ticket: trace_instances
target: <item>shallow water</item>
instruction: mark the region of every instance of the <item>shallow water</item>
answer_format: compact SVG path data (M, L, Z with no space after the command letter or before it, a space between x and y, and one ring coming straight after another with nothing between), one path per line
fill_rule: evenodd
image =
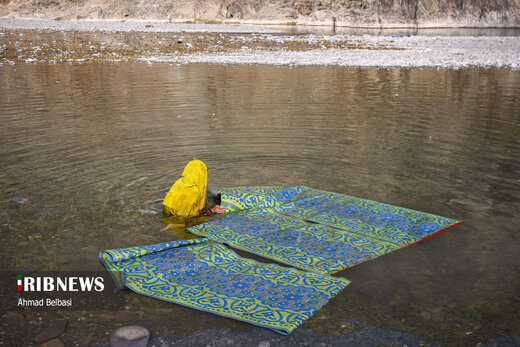
M332 25L328 26L279 26L273 25L266 28L272 28L286 33L301 34L314 34L331 35L335 34L350 35L388 36L401 34L408 36L496 36L500 37L507 36L520 36L520 29L516 28L423 28L419 29L407 28L392 28L380 29L343 27L337 26L335 29Z
M180 174L185 164L195 156L209 166L209 186L268 185L306 185L463 220L467 222L413 247L389 254L339 273L353 283L301 327L332 339L367 325L421 336L426 342L450 345L473 345L503 336L520 335L520 233L517 225L520 200L520 71L493 69L444 70L368 69L329 67L297 67L189 65L179 66L122 63L118 64L89 63L68 65L24 64L0 66L0 190L2 243L1 264L7 270L103 270L97 258L99 250L147 244L188 237L181 229L160 233L165 224L151 208ZM222 329L263 336L262 328L129 293L127 307L138 312L135 320L148 326L154 333L173 334ZM66 343L97 330L99 342L116 323L104 322L89 314L83 324L70 324Z

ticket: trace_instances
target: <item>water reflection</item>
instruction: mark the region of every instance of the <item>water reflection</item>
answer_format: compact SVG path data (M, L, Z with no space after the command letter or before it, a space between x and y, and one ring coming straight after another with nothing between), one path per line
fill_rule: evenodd
M1 214L3 239L2 265L13 270L63 270L102 269L96 254L103 249L149 244L186 237L182 230L159 232L164 226L161 216L150 211L150 204L162 198L161 192L170 187L188 161L197 156L209 166L209 186L266 185L307 185L464 220L468 223L420 244L342 272L353 284L303 326L330 337L342 334L353 317L368 325L394 329L425 337L429 341L450 344L474 344L504 335L519 335L520 241L516 219L520 205L520 71L493 69L450 70L366 69L327 67L300 67L187 65L178 68L164 65L91 63L80 65L22 65L0 67ZM249 329L248 325L134 295L129 305L143 310L141 319L155 326L168 326L176 319L182 319L193 329Z
M419 28L388 28L384 29L376 28L359 28L343 27L337 26L334 28L331 21L330 26L266 26L285 33L300 34L310 34L331 35L335 34L348 35L360 35L383 36L399 35L414 36L520 36L520 29L514 28Z

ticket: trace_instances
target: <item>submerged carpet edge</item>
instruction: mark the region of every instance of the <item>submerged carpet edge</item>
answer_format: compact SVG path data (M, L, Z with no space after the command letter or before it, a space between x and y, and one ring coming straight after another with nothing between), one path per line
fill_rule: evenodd
M402 249L410 247L423 242L424 241L433 237L443 232L448 230L465 223L467 221L463 220L460 220L460 221L436 232L430 235L425 237L422 239L418 241L403 247L402 248Z
M421 242L463 222L459 220L380 202L301 186L288 187L269 186L265 187L240 187L222 188L214 191L222 193L223 204L231 209L231 213L219 218L185 229L190 233L224 243L241 250L245 251L301 269L326 274L333 274L377 257ZM297 245L302 232L300 223L315 223L323 228L343 232L343 241L327 241L316 235L307 248ZM291 240L287 231L299 231L298 240ZM351 211L363 216L352 219ZM258 216L265 212L274 219L271 223L268 216ZM277 230L281 237L275 237L272 230ZM267 233L253 231L263 227ZM345 249L339 250L342 242ZM285 222L281 220L280 216L285 217ZM328 247L322 246L328 242ZM315 249L322 247L323 251Z
M352 253L354 263L347 266L343 263L328 260L327 255L333 255L333 247L321 258L307 258L309 266L300 266L275 252L270 253L252 249L232 239L219 239L215 236L196 232L208 225L216 225L224 223L223 227L229 229L229 216L242 217L238 214L229 214L184 230L203 237L198 239L173 241L153 245L101 251L98 256L118 286L149 297L260 326L284 335L289 334L351 283L343 277L330 275L397 250L412 246L465 222L370 200L316 190L305 186L287 187L264 187L265 191L288 193L287 197L274 197L289 202L281 208L268 199L254 197L249 202L264 204L264 208L279 216L275 221L289 223L289 227L270 234L276 238L278 233L283 242L291 242L291 226L311 225L300 230L298 237L312 235L312 231L325 235L333 233L317 243L307 237L306 241L317 246L331 242L331 236L346 233L339 244L346 248L352 246L348 240L361 240L362 250L367 251L366 256ZM390 211L400 218L418 216L419 229L411 228L419 233L415 238L408 237L396 243L390 242L395 235L376 234L381 231L376 226L366 230L375 234L371 239L366 232L352 235L342 229L341 219L311 210L323 203L326 207L336 206L338 201L355 208L356 213L367 207L383 215L374 214L376 222L388 220L392 222ZM244 219L236 218L246 233L271 227L269 216L255 211ZM242 250L293 267L287 267L243 257L235 253L230 247ZM221 282L232 289L223 292L210 280L215 270ZM192 252L195 257L186 263L183 251ZM250 267L262 269L257 273L243 270ZM316 266L316 259L325 264L321 271ZM431 221L438 222L433 226L444 226L441 230L432 229ZM360 203L361 207L350 204L352 199ZM321 201L311 195L316 191ZM249 276L264 286L251 282ZM301 209L306 203L310 210ZM280 254L287 255L282 246ZM247 224L251 215L253 224ZM278 276L289 280L276 280ZM304 194L300 200L297 194ZM204 253L206 258L197 256ZM251 190L255 187L242 187ZM135 280L126 281L127 277Z
M272 263L265 263L242 257L224 246L206 238L201 238L194 242L187 242L183 241L159 244L140 247L133 247L117 250L100 251L99 257L120 288L126 288L136 293L168 302L238 320L269 329L281 334L289 334L346 287L350 284L350 280L340 277L335 277L283 267ZM172 287L166 290L167 295L158 291L154 291L152 286L147 283L148 279L130 282L125 282L125 275L130 275L133 270L132 266L123 267L123 272L117 265L121 262L154 257L162 253L166 256L168 252L176 248L200 246L205 244L215 246L217 250L226 248L226 253L231 254L233 258L240 260L238 266L246 264L257 265L261 268L267 270L269 275L278 273L282 278L287 277L297 280L310 280L310 284L304 286L314 292L313 296L318 296L318 300L310 301L315 303L306 306L306 296L300 297L293 295L293 299L296 304L300 303L301 309L287 309L272 307L273 311L266 314L274 317L269 321L256 317L262 315L261 311L245 311L241 302L245 301L255 302L263 308L263 313L273 299L265 296L255 300L251 292L249 298L231 297L226 297L234 304L238 303L239 312L223 307L216 306L210 301L202 303L193 298L171 295L175 287L183 284L167 283ZM260 275L254 275L268 282L275 288L283 285ZM156 273L149 277L164 280L162 273ZM114 257L116 253L123 254L128 251L128 258ZM193 286L193 290L201 292L201 286ZM143 255L136 255L135 251L143 249ZM316 283L317 287L312 290L312 283ZM289 292L292 291L293 286L289 286ZM156 251L149 251L155 247ZM200 296L197 292L194 297ZM145 261L138 265L146 264ZM148 265L154 263L149 261Z

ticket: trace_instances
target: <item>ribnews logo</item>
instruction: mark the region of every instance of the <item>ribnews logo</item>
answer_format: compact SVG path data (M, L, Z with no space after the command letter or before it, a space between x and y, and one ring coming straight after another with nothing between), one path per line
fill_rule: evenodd
M68 277L51 277L47 276L41 277L24 277L20 274L17 275L17 291L20 292L24 291L33 292L44 292L61 291L66 292L89 291L89 292L94 290L100 292L104 290L104 278L99 276L97 277L80 277L76 276Z
M13 288L16 281L16 290L4 290L0 292L0 310L27 309L72 310L107 309L118 309L124 306L124 292L117 288L109 272L62 272L56 271L42 272L0 272L0 283L3 288ZM123 278L118 274L112 274L119 278Z

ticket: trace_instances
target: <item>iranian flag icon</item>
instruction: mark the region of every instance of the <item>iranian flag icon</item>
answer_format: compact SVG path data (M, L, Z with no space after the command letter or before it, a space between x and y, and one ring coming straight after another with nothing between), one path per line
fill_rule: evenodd
M17 281L17 289L19 292L22 291L22 277L19 273Z

